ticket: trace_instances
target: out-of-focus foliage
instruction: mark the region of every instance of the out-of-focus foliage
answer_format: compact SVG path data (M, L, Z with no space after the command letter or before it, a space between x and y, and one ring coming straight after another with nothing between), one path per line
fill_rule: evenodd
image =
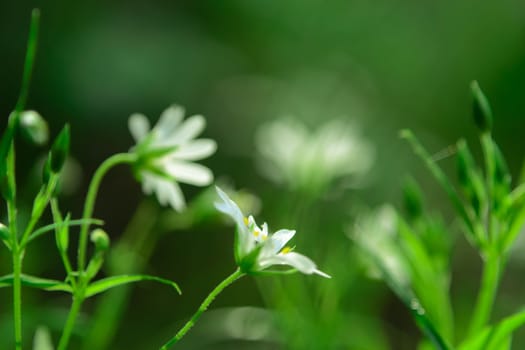
M345 231L365 207L402 199L401 180L409 171L420 181L427 200L450 223L451 214L445 198L396 134L399 128L413 128L431 151L440 154L463 135L472 140L468 83L477 78L491 101L496 121L493 131L516 179L523 165L523 138L525 102L525 4L518 0L488 1L333 1L235 1L82 2L38 1L0 3L0 96L0 125L3 129L18 95L30 8L40 6L42 14L41 36L28 109L36 109L48 120L52 141L63 122L71 123L71 156L80 161L81 177L75 169L71 187L63 182L64 201L79 215L88 180L97 165L110 154L127 150L132 143L125 122L134 111L158 116L164 106L176 103L187 106L188 113L203 113L209 122L204 136L216 139L219 147L215 156L204 162L219 177L228 176L236 188L245 188L258 197L246 196L248 204L262 207L260 217L278 226L298 229L297 245L334 278L322 284L300 275L285 279L242 280L218 298L213 312L184 340L186 348L306 348L399 349L414 348L420 339L408 313L381 284L368 281ZM126 295L128 305L110 349L151 348L151 339L165 338L176 325L181 325L211 288L229 271L233 263L231 227L225 226L212 208L213 196L185 186L189 208L182 216L163 210L151 202L140 204L140 189L127 169L117 169L104 180L95 216L106 219L112 242L116 247L137 207L144 212L139 223L147 228L124 241L120 251L127 252L126 244L142 247L139 256L128 256L129 265L115 259L106 272L138 268L179 281L185 294L173 301L172 292L146 285L137 287ZM360 135L375 151L375 162L357 188L341 178L313 194L290 187L278 187L258 171L259 127L291 114L314 135L332 118L357 127ZM460 326L471 311L480 276L475 252L460 238L451 255L454 277L450 285ZM38 325L46 324L54 335L63 326L68 298L24 290L24 303L34 306L25 310L25 334L33 334ZM496 318L522 305L524 265L519 259L510 259L500 292ZM59 260L47 255L54 243L41 240L27 257L23 269L59 279L63 276ZM31 211L30 194L34 188L33 160L42 151L23 142L17 160L27 172L19 172L21 207ZM0 315L0 339L9 339L12 332L11 315ZM90 312L79 318L78 335L90 334ZM453 160L447 156L438 163L453 174ZM0 252L2 275L10 264L9 257ZM229 308L247 306L270 306L268 311ZM525 342L520 333L514 339L515 347ZM10 294L2 289L0 299L9 300ZM218 319L229 321L215 328ZM467 330L459 328L454 333L465 334ZM7 213L0 209L1 223ZM90 303L87 312L99 306ZM233 327L236 321L247 328ZM277 298L279 291L288 298Z

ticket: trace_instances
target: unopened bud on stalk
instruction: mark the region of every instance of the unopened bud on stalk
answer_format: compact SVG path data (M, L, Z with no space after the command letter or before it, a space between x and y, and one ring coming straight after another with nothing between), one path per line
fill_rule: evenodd
M423 203L421 190L417 183L410 177L405 183L403 190L403 196L404 206L407 212L412 218L416 218L421 216L423 212Z
M37 145L42 145L48 142L49 136L49 131L47 123L38 112L32 110L21 112L19 122L19 126L23 136L29 140Z
M494 172L496 182L510 185L511 180L511 176L505 159L501 151L498 146L494 143L494 148L495 170L495 174Z
M1 239L5 241L9 241L10 237L10 232L8 228L4 224L0 223L0 239Z
M457 142L457 170L459 183L462 188L465 195L478 215L482 213L482 209L486 202L486 194L483 179L476 167L474 160L464 139Z
M105 251L109 248L110 244L110 240L109 237L105 231L101 229L96 229L91 232L90 237L91 241L95 244L96 251L99 252Z
M474 167L474 161L472 156L464 140L459 140L457 144L457 170L459 183L463 186L468 186L470 182L469 177L470 170Z
M69 152L70 140L70 135L69 126L67 123L55 140L50 153L50 168L54 173L58 173L61 169L64 164L66 159Z
M474 120L480 131L485 132L489 132L492 130L493 118L492 111L488 100L481 89L477 81L473 81L471 84L471 91L474 99L473 104L473 112Z

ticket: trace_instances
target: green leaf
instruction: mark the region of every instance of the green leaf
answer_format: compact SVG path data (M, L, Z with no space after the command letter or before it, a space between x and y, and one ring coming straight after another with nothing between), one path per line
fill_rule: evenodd
M55 280L43 278L38 277L29 275L22 274L21 279L22 284L26 286L38 289L49 291L61 291L73 293L70 285L62 281ZM5 275L0 278L0 288L9 286L13 285L13 274Z
M425 164L428 169L435 179L441 186L444 189L459 215L468 229L466 232L468 240L476 246L481 249L484 245L484 235L483 228L477 225L473 217L474 213L471 211L467 211L462 201L457 192L448 178L439 166L435 162L419 141L410 130L405 129L400 132L401 137L407 140L413 151Z
M477 81L473 81L471 84L471 92L474 100L473 103L473 108L474 120L478 128L483 132L490 132L492 128L493 120L492 111L488 100L481 89Z
M51 171L55 173L59 173L63 166L69 152L70 142L70 131L69 126L67 123L62 130L56 138L52 146L50 154L50 167Z
M67 222L50 224L39 228L32 233L29 237L27 243L43 235L44 234L64 225L66 225L70 227L75 226L80 226L86 224L100 225L100 226L104 225L104 221L97 219L87 218L89 219L82 219L70 220Z
M99 280L91 284L87 287L85 297L90 297L115 287L127 284L132 283L143 281L153 281L172 286L180 295L181 291L179 287L175 282L165 279L154 276L148 275L120 275L106 278Z
M507 317L495 325L486 327L474 336L468 339L459 346L458 350L505 350L510 348L509 344L511 341L512 333L525 324L525 310L522 310L512 315Z

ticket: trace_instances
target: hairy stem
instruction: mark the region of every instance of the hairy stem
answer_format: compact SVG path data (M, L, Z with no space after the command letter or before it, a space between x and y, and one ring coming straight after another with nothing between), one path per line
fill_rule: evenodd
M167 350L176 343L191 329L201 316L207 309L216 296L219 294L228 286L244 275L238 268L236 271L225 279L218 285L215 288L205 299L202 303L198 309L187 323L167 342L159 350Z

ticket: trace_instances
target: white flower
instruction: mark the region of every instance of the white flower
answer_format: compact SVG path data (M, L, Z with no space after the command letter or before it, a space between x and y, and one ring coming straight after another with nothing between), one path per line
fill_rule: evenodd
M209 168L193 162L207 157L214 153L217 147L216 142L210 139L195 139L203 130L206 123L204 117L200 115L194 115L183 121L184 111L182 107L174 105L168 108L162 113L158 122L151 130L148 119L143 114L135 114L131 115L128 122L130 131L137 145L130 150L138 155L138 159L134 165L135 174L142 183L143 191L147 194L155 193L161 205L171 205L176 211L182 211L185 207L185 199L177 182L187 183L197 186L206 186L213 182L213 175Z
M331 277L317 268L316 264L309 258L301 254L294 252L293 249L286 245L291 238L295 235L295 230L282 229L270 235L268 231L268 226L265 222L260 228L256 223L252 216L245 217L235 202L230 199L227 194L217 187L216 188L221 200L222 201L216 203L216 208L220 211L228 215L234 220L237 230L236 236L235 253L236 262L244 273L256 273L267 269L275 265L287 265L305 274L317 274L327 278Z
M284 184L295 190L299 189L318 193L324 190L334 179L346 176L357 176L365 174L371 168L374 158L374 150L370 143L363 139L358 133L355 127L340 120L333 120L326 123L315 132L308 130L304 124L292 118L286 118L264 124L258 131L256 135L256 146L261 156L260 163L262 173L276 183Z

